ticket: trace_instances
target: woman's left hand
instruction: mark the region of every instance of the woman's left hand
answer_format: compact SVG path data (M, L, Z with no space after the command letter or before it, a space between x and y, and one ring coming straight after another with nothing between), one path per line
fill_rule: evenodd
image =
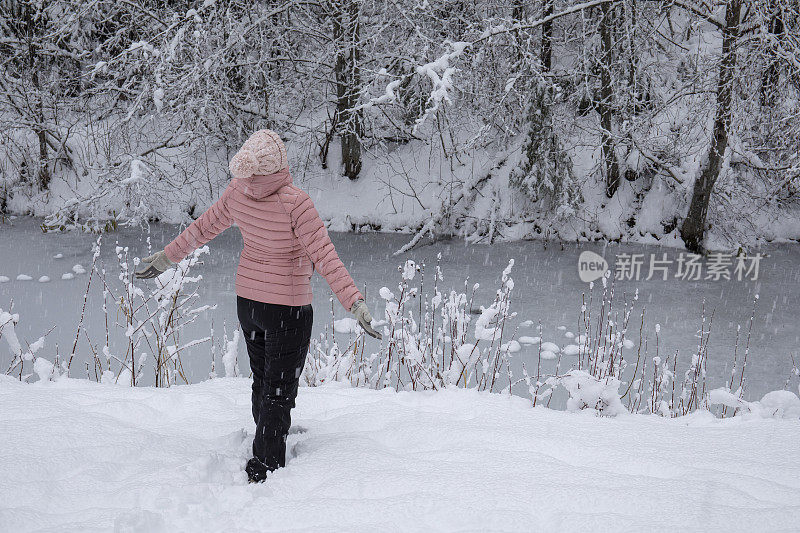
M175 264L167 257L166 252L162 250L148 257L144 258L135 272L136 278L143 279L148 279L156 277L171 267Z
M364 301L360 299L355 302L351 308L351 312L355 317L359 324L364 330L369 335L380 340L383 336L371 326L372 317Z

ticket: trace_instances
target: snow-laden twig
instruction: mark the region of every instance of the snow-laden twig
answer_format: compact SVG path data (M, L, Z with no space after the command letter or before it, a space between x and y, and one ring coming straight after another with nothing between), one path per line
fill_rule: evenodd
M16 332L16 328L20 319L19 314L9 312L0 308L0 340L5 339L12 357L10 364L5 374L17 373L17 377L22 381L27 380L30 375L24 373L25 362L33 363L33 370L41 379L48 380L59 377L61 368L36 355L44 345L45 339L54 328L52 328L46 333L24 349Z

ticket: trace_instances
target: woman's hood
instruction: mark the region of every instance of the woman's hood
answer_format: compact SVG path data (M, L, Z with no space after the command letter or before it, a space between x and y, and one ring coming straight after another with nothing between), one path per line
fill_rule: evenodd
M255 200L262 200L273 194L282 187L292 183L292 177L287 167L275 173L268 175L255 175L245 178L237 178L232 181L232 186L247 196Z

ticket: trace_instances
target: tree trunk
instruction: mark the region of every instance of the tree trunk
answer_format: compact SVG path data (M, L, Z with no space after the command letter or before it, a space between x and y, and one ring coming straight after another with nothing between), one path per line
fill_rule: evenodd
M341 140L341 153L345 176L352 180L358 179L362 164L360 140L363 134L363 117L361 111L352 111L358 102L361 82L358 67L360 57L358 44L360 31L358 2L351 0L338 0L330 3L333 26L334 45L338 48L334 67L337 99L337 106L334 121Z
M777 53L774 45L771 45L767 53L768 59L768 64L763 74L761 89L761 106L773 106L778 93L779 73ZM769 27L769 32L777 42L784 38L784 24L781 7L778 5L776 0L769 0L769 6L771 17Z
M513 32L514 40L514 45L516 52L516 58L517 66L520 67L526 62L526 54L525 54L528 34L523 30L517 29ZM513 24L521 24L525 21L526 13L526 0L514 0L512 7L511 18Z
M49 189L50 179L51 178L48 166L48 157L47 134L45 127L44 105L43 100L43 93L40 82L37 61L37 50L32 38L29 44L29 67L32 77L31 79L33 88L33 109L36 123L33 127L34 133L36 134L39 146L37 179L38 185L40 190L45 191Z
M610 3L603 3L601 7L602 16L600 24L601 50L601 81L600 100L597 107L600 115L602 154L606 179L606 194L608 198L613 197L619 186L620 180L619 166L615 152L615 145L613 135L613 79L612 75L613 59L614 6Z
M624 19L627 26L625 33L627 40L628 68L628 85L629 97L632 97L634 102L634 112L636 112L640 97L637 85L637 56L635 48L635 36L637 20L637 11L636 0L628 0L624 3L625 15Z
M515 0L513 5L512 12L512 21L519 22L523 20L525 8L525 4L524 0Z
M688 212L681 228L681 236L688 250L700 254L704 249L704 240L706 228L706 218L714 185L719 176L728 144L728 132L731 121L732 84L736 62L736 52L734 46L739 34L739 25L742 0L729 0L726 9L726 25L723 33L722 52L717 91L717 100L713 134L708 159L694 185L693 194Z
M542 67L545 72L550 72L552 65L552 37L553 21L549 20L542 25L541 55L540 56ZM552 15L554 11L554 0L544 0L543 11L543 17L547 17Z

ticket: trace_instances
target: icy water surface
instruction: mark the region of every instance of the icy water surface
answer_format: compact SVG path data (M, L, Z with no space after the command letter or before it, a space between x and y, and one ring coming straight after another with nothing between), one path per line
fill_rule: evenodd
M636 341L641 304L646 307L645 335L649 338L651 357L656 324L660 324L660 355L679 352L679 375L696 349L703 299L708 313L715 312L710 340L708 369L711 386L722 385L730 371L738 325L742 326L739 352L741 356L755 294L759 294L747 370L747 398L756 399L770 390L783 388L791 369L791 355L800 364L800 328L797 323L800 298L800 245L775 245L763 249L758 281L684 281L673 277L675 265L668 281L626 281L617 283L618 296L639 290L639 300L628 335ZM512 309L519 313L512 327L527 319L542 324L544 340L563 346L574 343L566 334L578 331L582 295L589 289L577 276L577 262L580 251L591 250L602 254L612 265L619 254L666 254L674 261L680 252L673 249L639 245L570 244L563 246L535 241L471 246L458 238L420 247L398 258L391 254L409 240L408 234L364 234L331 234L339 254L361 290L366 286L367 301L376 317L384 313L378 292L382 285L394 289L399 281L398 265L408 258L428 265L429 280L439 252L445 281L439 286L464 291L464 279L480 284L474 307L491 303L503 268L514 258ZM87 274L75 275L73 279L60 279L77 263L89 269L94 236L80 233L42 234L38 219L20 218L0 225L0 275L11 279L0 285L0 308L7 310L12 299L21 319L17 330L21 338L31 342L55 325L40 355L52 356L57 343L60 355L71 352L86 287ZM230 229L209 244L211 251L195 271L203 276L199 291L201 304L217 304L217 310L204 312L183 338L207 337L212 319L217 337L221 337L224 323L230 331L237 326L234 283L241 238L237 229ZM136 255L146 256L148 232L129 228L106 235L100 261L113 271L115 244L129 246ZM181 358L190 381L206 380L211 367L208 344L194 348ZM317 274L313 279L316 336L330 321L330 293L323 279ZM91 289L86 320L89 337L98 340L105 336L99 284ZM178 233L177 226L153 225L148 233L154 249L159 249ZM513 355L516 369L523 363L535 367L538 346L530 345ZM0 372L8 367L10 357L6 343L0 341ZM537 336L536 326L519 329L518 335ZM239 365L247 373L246 355L242 344ZM73 375L84 373L83 359L73 366ZM556 362L545 361L542 370L552 372ZM347 315L335 302L336 319ZM81 338L81 354L88 355L85 339ZM564 357L562 371L575 359ZM32 277L29 281L16 280L20 274ZM635 359L635 347L627 355ZM37 281L47 275L49 282Z

